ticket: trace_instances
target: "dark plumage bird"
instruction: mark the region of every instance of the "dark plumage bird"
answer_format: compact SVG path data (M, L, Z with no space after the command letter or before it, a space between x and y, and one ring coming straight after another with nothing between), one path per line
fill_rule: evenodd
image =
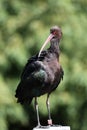
M49 97L50 93L55 90L58 86L61 80L62 78L63 80L63 74L64 76L63 70L60 64L59 63L59 56L60 52L59 47L60 40L62 36L62 34L61 29L57 26L55 26L50 29L50 34L49 36L42 47L39 53L30 58L27 63L23 71L21 76L21 80L18 86L16 91L16 95L15 95L18 100L21 104L26 104L24 103L30 104L33 98L35 98L35 104L37 112L38 127L39 126L40 126L39 116L38 109L37 97L41 96L42 95L47 93L47 99L46 104L47 102L47 108L49 116L48 124L52 124L51 116L50 114ZM50 47L46 50L43 51L43 49L45 46L50 40Z

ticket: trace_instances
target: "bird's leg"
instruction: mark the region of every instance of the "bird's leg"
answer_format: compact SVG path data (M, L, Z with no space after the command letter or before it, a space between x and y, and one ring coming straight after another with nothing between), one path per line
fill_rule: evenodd
M46 102L48 113L49 118L48 121L48 125L52 125L52 121L51 117L50 108L49 98L49 94L48 93Z
M40 123L39 115L38 106L37 97L35 97L35 106L37 117L38 126L36 127L40 127L41 126Z

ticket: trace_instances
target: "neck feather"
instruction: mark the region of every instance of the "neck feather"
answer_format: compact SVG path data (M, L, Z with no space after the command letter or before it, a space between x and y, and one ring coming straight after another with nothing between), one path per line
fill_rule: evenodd
M50 45L49 51L51 51L51 52L56 54L56 55L58 58L60 53L59 44L59 40L57 39L53 39L49 42L51 42L51 47Z

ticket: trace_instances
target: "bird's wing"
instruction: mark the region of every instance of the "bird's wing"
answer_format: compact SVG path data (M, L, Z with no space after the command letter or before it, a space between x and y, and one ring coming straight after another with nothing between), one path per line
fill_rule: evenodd
M27 61L27 62L25 66L21 75L21 80L27 79L25 78L29 75L36 69L33 63L37 60L38 56L37 58L37 55L33 56Z
M33 97L35 97L39 96L43 93L42 89L44 89L45 84L45 80L47 76L46 72L44 70L44 65L42 61L44 59L44 54L46 53L42 53L43 55L41 55L38 59L38 55L33 56L33 57L28 60L27 64L26 64L21 76L21 80L19 84L18 85L16 92L16 95L14 95L18 98L18 102L22 103L27 102L29 102L30 103Z
M39 68L39 64L35 64L36 61L43 61L45 56L47 55L47 51L42 51L42 52L38 58L38 54L35 55L30 58L25 66L21 75L21 80L24 79L26 79L27 75L28 76L33 72Z
M29 103L30 104L33 97L37 97L41 95L42 95L43 91L42 90L45 85L45 81L46 77L47 76L45 71L44 71L43 67L40 67L37 71L33 66L34 69L31 74L28 74L25 70L25 74L22 76L25 76L21 78L23 78L20 82L18 86L16 91L16 95L14 95L18 98L18 102L23 103ZM35 66L39 66L37 65L39 64L35 65ZM30 70L29 71L30 73Z

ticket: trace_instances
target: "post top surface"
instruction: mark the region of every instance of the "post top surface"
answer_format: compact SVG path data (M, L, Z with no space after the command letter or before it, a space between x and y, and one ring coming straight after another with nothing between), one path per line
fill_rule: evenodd
M70 130L70 126L41 126L40 128L36 127L32 130Z

